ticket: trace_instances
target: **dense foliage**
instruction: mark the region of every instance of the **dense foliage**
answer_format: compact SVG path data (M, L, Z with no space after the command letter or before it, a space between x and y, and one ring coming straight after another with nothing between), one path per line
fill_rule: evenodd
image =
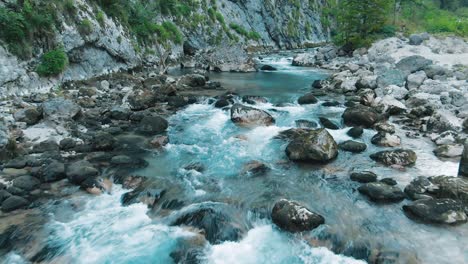
M36 70L37 73L41 76L54 76L62 73L65 69L68 63L68 58L65 52L61 49L57 49L49 51L42 56L41 61Z

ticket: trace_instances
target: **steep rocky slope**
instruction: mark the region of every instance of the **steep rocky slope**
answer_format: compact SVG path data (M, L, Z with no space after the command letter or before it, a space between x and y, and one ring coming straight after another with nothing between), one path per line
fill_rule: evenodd
M170 58L173 64L182 62L187 66L209 67L222 71L254 71L253 64L249 62L248 51L296 48L327 41L327 35L322 28L319 14L322 1L262 0L220 0L202 4L190 12L192 16L182 21L172 15L156 15L154 22L172 21L177 25L183 36L183 42L179 44L171 42L168 46L171 50ZM68 80L81 80L115 71L134 68L138 66L152 66L158 63L159 59L153 46L144 46L138 45L134 32L116 18L109 15L95 1L89 0L65 1L74 5L69 8L77 11L71 12L60 11L56 16L59 25L55 27L53 37L45 40L40 37L35 38L32 45L32 59L21 60L8 51L7 44L0 41L0 98L37 91L46 91ZM34 71L42 54L50 49L50 42L63 48L69 58L69 65L61 75L47 78L41 77ZM2 8L17 4L17 0L2 0L0 4ZM250 38L243 32L255 35ZM41 0L35 0L36 4L41 4ZM201 18L199 22L196 18Z

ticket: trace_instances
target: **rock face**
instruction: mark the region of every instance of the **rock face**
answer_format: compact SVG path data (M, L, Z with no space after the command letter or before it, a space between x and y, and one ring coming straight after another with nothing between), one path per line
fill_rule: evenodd
M275 204L272 210L271 216L273 222L280 228L286 231L295 233L296 232L300 232L313 230L320 225L325 223L325 219L320 215L311 211L305 207L295 202L282 199Z
M392 186L382 182L371 182L373 183L368 183L359 187L358 190L361 193L367 196L371 201L384 203L399 202L405 199L405 195L403 191L399 188L395 186Z
M330 161L335 158L338 154L338 148L337 144L331 135L324 129L319 129L317 130L305 130L302 134L297 136L286 148L286 153L289 158L294 161L317 162L321 163Z
M374 124L378 122L380 118L380 116L373 108L361 105L357 105L352 107L347 108L343 114L344 123L349 126L358 126L367 128L371 128Z
M465 143L463 153L462 152L462 157L460 161L459 172L458 174L461 176L468 177L468 143Z
M231 109L231 119L236 125L248 127L263 126L269 126L274 124L275 120L270 114L265 111L251 107L246 106L239 104L234 104Z
M467 215L463 209L463 205L458 201L450 199L426 199L416 201L408 205L403 206L403 210L409 217L414 218L421 221L426 223L447 224L456 224L463 223L467 222Z
M371 159L384 164L388 166L396 165L399 166L406 166L415 164L417 157L415 152L411 150L399 149L398 150L384 151L378 152L371 155L370 154Z

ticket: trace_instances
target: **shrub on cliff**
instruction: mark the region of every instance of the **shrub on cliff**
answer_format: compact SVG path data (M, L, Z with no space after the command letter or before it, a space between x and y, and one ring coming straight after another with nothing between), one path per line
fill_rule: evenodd
M57 49L49 51L42 56L40 64L37 66L36 71L40 76L55 76L63 72L66 68L68 64L68 58L65 52L61 49Z

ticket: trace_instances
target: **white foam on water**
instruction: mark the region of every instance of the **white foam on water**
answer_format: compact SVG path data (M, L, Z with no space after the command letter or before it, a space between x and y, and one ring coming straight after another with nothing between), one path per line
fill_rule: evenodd
M53 235L50 239L53 243L63 246L63 250L74 263L146 263L149 259L153 263L166 263L171 261L169 254L175 246L178 238L189 237L194 234L177 227L171 227L153 222L146 214L148 210L146 206L139 203L125 207L120 204L120 196L127 191L116 186L113 194L95 197L88 200L83 210L76 213L70 222L51 221L50 225Z
M211 264L293 264L297 263L316 264L334 263L339 264L357 264L366 263L354 259L335 254L324 248L313 248L276 230L270 225L265 225L252 228L240 242L225 242L221 244L211 246L206 249L206 257L205 262Z

